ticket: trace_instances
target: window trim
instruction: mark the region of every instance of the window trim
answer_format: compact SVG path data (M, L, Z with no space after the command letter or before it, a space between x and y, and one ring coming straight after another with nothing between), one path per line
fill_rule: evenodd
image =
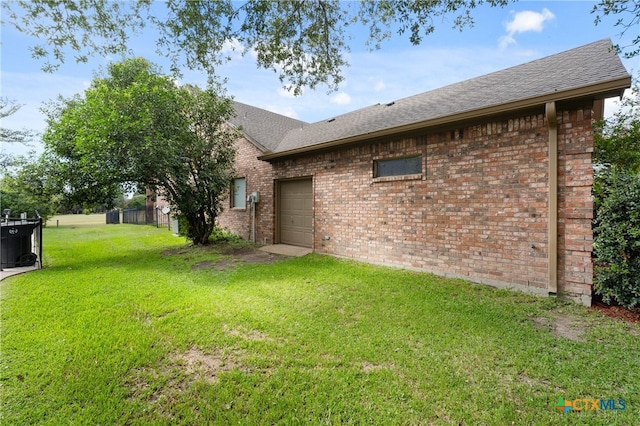
M246 210L247 185L247 181L246 177L236 177L238 178L233 178L230 187L230 209L239 211ZM240 180L244 181L244 194L242 198L243 203L242 206L236 206L234 202L235 198L235 194L234 194L236 186L236 182Z
M424 157L422 153L418 153L420 154L394 157L381 157L373 159L372 168L372 178L374 182L396 181L401 180L412 180L423 179L424 173ZM394 175L386 176L376 176L378 172L378 163L386 161L393 161L407 159L412 158L420 158L420 173L411 173Z

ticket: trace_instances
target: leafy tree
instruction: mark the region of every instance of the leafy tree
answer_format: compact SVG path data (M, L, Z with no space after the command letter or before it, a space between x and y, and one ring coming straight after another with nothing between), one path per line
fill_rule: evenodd
M147 195L143 194L135 194L131 199L127 201L126 206L126 208L141 208L146 206Z
M619 110L610 118L601 122L596 125L594 154L595 172L593 189L594 201L594 242L595 270L594 289L607 303L614 301L627 307L640 305L640 84L637 78L631 90L631 96L625 97Z
M57 211L60 200L59 194L50 191L47 177L48 173L44 170L41 160L32 156L26 157L19 157L14 160L14 166L11 170L7 170L0 181L0 212L10 208L13 216L18 216L19 213L26 212L29 217L34 217L36 210L45 221Z
M0 143L17 143L28 144L36 134L33 131L26 129L17 130L0 127ZM16 102L5 97L0 97L0 119L3 119L17 112L23 105L16 104Z
M168 0L164 3L140 0L123 3L104 0L89 1L81 0L50 1L46 0L26 0L2 3L8 22L23 33L44 41L31 49L33 57L46 60L43 69L53 71L65 60L68 49L72 50L77 61L86 62L91 55L106 56L127 53L129 37L144 30L150 24L159 32L158 52L171 58L176 73L183 60L191 69L203 69L213 78L217 67L226 60L228 48L235 46L243 53L254 51L258 66L278 73L281 80L298 94L303 86L313 87L324 83L334 90L343 79L342 70L347 64L346 56L349 52L349 31L353 25L364 25L369 31L368 44L374 49L391 36L392 31L407 35L414 45L435 30L435 19L445 16L453 16L453 26L461 29L474 23L470 12L478 5L505 6L510 0L381 1L341 2L337 0L299 0L277 1L253 0L238 2L227 0L212 1Z
M624 97L617 112L607 119L594 124L594 146L593 161L595 165L595 174L593 190L594 200L594 209L596 214L603 200L609 196L613 181L619 175L618 171L633 174L640 174L640 74L634 80L630 93Z
M221 202L228 190L235 153L233 146L238 134L226 125L233 112L230 101L222 97L212 88L201 90L195 87L177 87L173 80L159 73L148 61L138 58L112 64L108 67L108 76L95 78L83 95L50 106L48 124L44 137L47 154L55 158L55 174L62 177L70 199L97 202L111 207L123 188L130 190L139 184L155 189L184 216L189 225L189 236L195 244L206 244L221 210Z
M35 135L35 132L27 129L23 129L17 130L0 127L0 144L17 143L28 145ZM0 120L16 113L22 106L16 103L16 102L5 97L0 97ZM0 151L0 170L5 171L13 165L14 159L12 155Z
M614 301L628 308L640 306L640 176L618 169L614 167L606 177L609 187L607 196L601 200L594 223L594 247L596 255L594 288L596 292L601 295L606 303Z
M640 55L640 32L637 30L640 25L640 3L636 0L600 0L599 4L594 5L592 11L596 16L594 21L597 26L601 22L602 16L615 15L617 19L615 26L621 28L621 35L630 30L635 32L635 37L630 45L626 46L614 45L615 49L620 53L624 51L624 57L631 58Z
M86 62L91 55L106 56L127 53L130 35L144 31L150 24L159 32L158 52L171 58L176 73L182 60L192 69L203 69L213 78L216 67L226 60L228 48L236 47L241 53L254 52L258 66L276 72L283 83L297 94L305 85L312 88L323 83L334 90L343 79L342 69L348 65L346 58L350 50L349 33L354 26L363 26L368 32L367 46L377 48L394 33L405 36L416 46L435 30L436 19L450 17L454 28L462 29L473 24L472 10L483 3L500 8L516 0L436 0L432 1L390 0L362 0L358 2L341 2L337 0L251 0L244 2L226 1L167 0L163 3L144 0L125 2L73 0L56 1L44 0L24 0L1 3L8 22L25 34L44 41L31 48L32 56L46 61L42 69L52 71L65 61L69 49L74 52L76 61ZM593 7L594 21L598 25L604 16L614 15L622 32L636 29L640 18L640 5L635 0L602 0ZM631 57L640 54L640 36L629 46L615 46L620 50L628 50L624 55Z
M595 141L595 149L593 157L594 163L605 169L614 166L635 173L640 173L640 75L639 73L628 95L624 97L617 112L611 117L596 124Z

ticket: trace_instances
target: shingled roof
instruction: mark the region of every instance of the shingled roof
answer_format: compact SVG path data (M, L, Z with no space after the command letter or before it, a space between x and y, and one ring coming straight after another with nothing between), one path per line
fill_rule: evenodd
M232 102L236 115L229 123L240 129L248 139L264 152L274 152L278 145L289 131L293 129L299 129L304 125L308 125L308 123L252 106L235 101Z
M631 78L613 49L611 40L605 39L580 47L520 65L385 104L378 104L341 115L329 120L308 124L298 121L296 125L287 129L277 142L260 142L271 151L259 158L265 160L353 143L372 138L454 123L481 117L525 109L543 105L547 102L583 98L599 99L619 95L631 85Z

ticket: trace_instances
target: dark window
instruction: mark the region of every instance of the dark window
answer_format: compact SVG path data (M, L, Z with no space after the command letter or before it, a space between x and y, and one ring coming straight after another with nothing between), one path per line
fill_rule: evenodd
M415 157L409 157L374 161L374 177L382 177L397 176L417 174L422 174L422 159L420 155Z

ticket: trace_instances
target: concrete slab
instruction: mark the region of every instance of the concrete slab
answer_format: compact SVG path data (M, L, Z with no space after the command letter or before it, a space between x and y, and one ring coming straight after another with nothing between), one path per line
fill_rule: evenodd
M313 252L313 249L304 247L301 247L283 244L276 244L262 247L258 249L266 252L276 254L299 257L304 256Z
M39 269L37 265L36 263L36 265L29 267L23 267L9 268L0 270L0 281L10 276L32 271L37 270Z

